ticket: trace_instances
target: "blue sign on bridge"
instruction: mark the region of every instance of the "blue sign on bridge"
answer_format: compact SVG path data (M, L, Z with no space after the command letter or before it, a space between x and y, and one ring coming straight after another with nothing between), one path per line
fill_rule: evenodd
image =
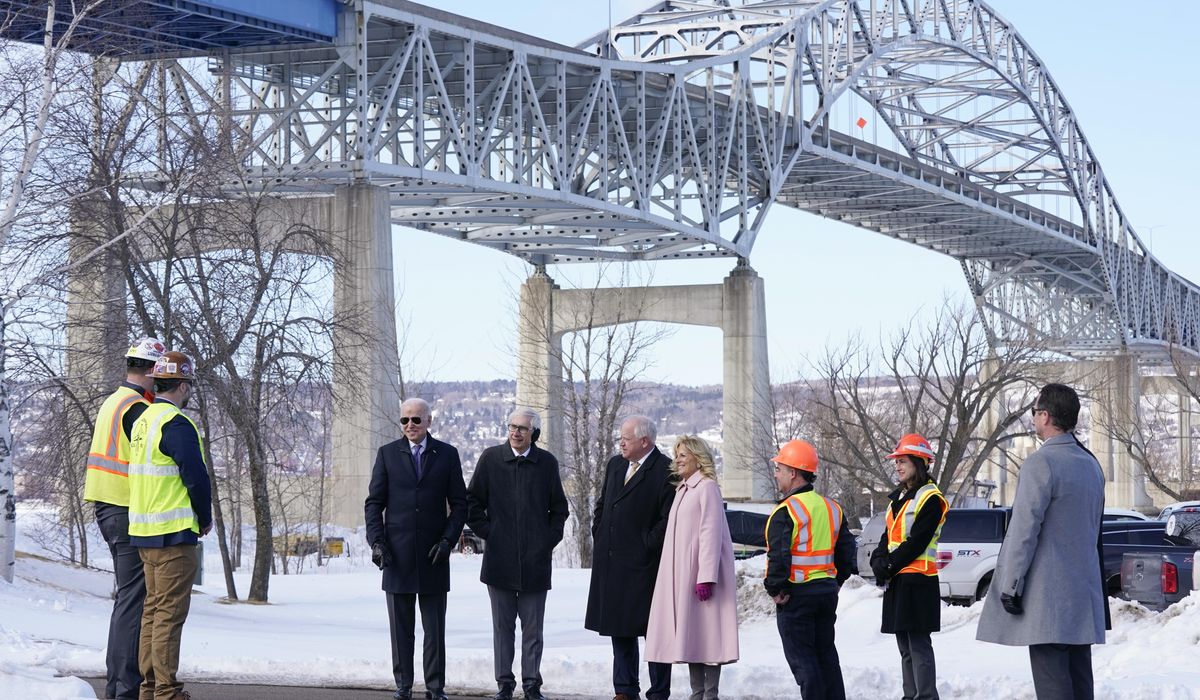
M337 0L107 0L82 19L71 44L74 49L91 53L105 53L123 57L185 52L204 52L216 49L318 42L327 43L336 38L339 12L343 5ZM6 25L3 34L6 38L32 43L41 43L46 19L46 3L33 0L0 0L0 16ZM63 31L72 19L72 3L61 2L58 6L55 31Z

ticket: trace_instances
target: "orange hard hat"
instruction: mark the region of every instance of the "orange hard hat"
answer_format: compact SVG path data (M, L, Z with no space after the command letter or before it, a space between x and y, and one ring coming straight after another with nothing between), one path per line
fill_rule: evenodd
M813 445L803 440L792 440L783 445L779 452L771 461L797 469L803 470L815 474L818 469L818 453Z
M155 364L148 376L157 379L175 379L191 381L195 379L195 369L193 360L183 352L169 351L162 354Z
M917 457L924 459L930 462L934 460L935 454L929 442L922 435L915 433L903 435L892 454L886 456L890 459L905 455Z

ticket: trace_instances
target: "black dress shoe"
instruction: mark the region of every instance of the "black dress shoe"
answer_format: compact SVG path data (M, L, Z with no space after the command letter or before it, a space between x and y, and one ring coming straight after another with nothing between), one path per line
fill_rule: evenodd
M513 700L513 691L509 690L502 690L493 695L491 700Z
M405 689L397 689L393 695L393 700L411 700L411 690Z
M529 689L524 692L524 696L525 700L547 700L547 698L541 693L540 689Z
M449 700L447 696L444 692L440 691L426 691L425 696L427 700Z

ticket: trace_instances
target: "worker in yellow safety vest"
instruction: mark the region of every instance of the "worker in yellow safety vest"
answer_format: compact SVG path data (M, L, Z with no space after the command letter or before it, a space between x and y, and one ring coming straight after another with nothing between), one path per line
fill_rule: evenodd
M137 551L130 543L128 514L129 498L128 473L130 437L134 423L155 397L151 391L153 380L147 375L166 348L157 338L145 337L135 340L125 355L126 378L102 404L96 419L86 465L84 499L93 503L98 527L111 552L116 583L116 595L110 619L106 657L106 698L137 698L142 678L138 668L138 644L145 589L142 563Z
M846 696L835 640L834 628L840 585L856 571L854 542L842 508L837 502L814 491L819 459L816 449L804 440L793 440L785 444L773 460L775 484L784 496L766 523L767 567L764 586L776 604L777 625L785 655L804 700L844 700Z
M877 585L886 586L883 599L881 632L895 634L901 658L904 699L937 700L935 659L930 634L940 630L940 586L938 578L937 552L939 537L947 512L947 502L930 476L930 466L935 454L928 440L916 433L903 436L889 458L893 459L900 484L889 496L891 503L885 515L885 532L870 560Z
M135 424L131 436L129 533L132 544L137 548L145 569L146 597L140 633L139 668L144 678L140 697L158 700L185 700L190 697L177 680L182 630L189 610L192 585L199 566L196 550L197 539L209 533L212 521L211 490L198 430L193 421L182 412L194 392L195 364L186 354L172 351L162 354L151 372L157 397Z

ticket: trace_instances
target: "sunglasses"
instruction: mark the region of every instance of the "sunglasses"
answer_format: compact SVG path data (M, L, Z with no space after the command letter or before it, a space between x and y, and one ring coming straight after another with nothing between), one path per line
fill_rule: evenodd
M422 418L419 416L414 416L412 417L403 417L399 418L401 425L407 425L411 421L415 425L420 425L422 422Z

